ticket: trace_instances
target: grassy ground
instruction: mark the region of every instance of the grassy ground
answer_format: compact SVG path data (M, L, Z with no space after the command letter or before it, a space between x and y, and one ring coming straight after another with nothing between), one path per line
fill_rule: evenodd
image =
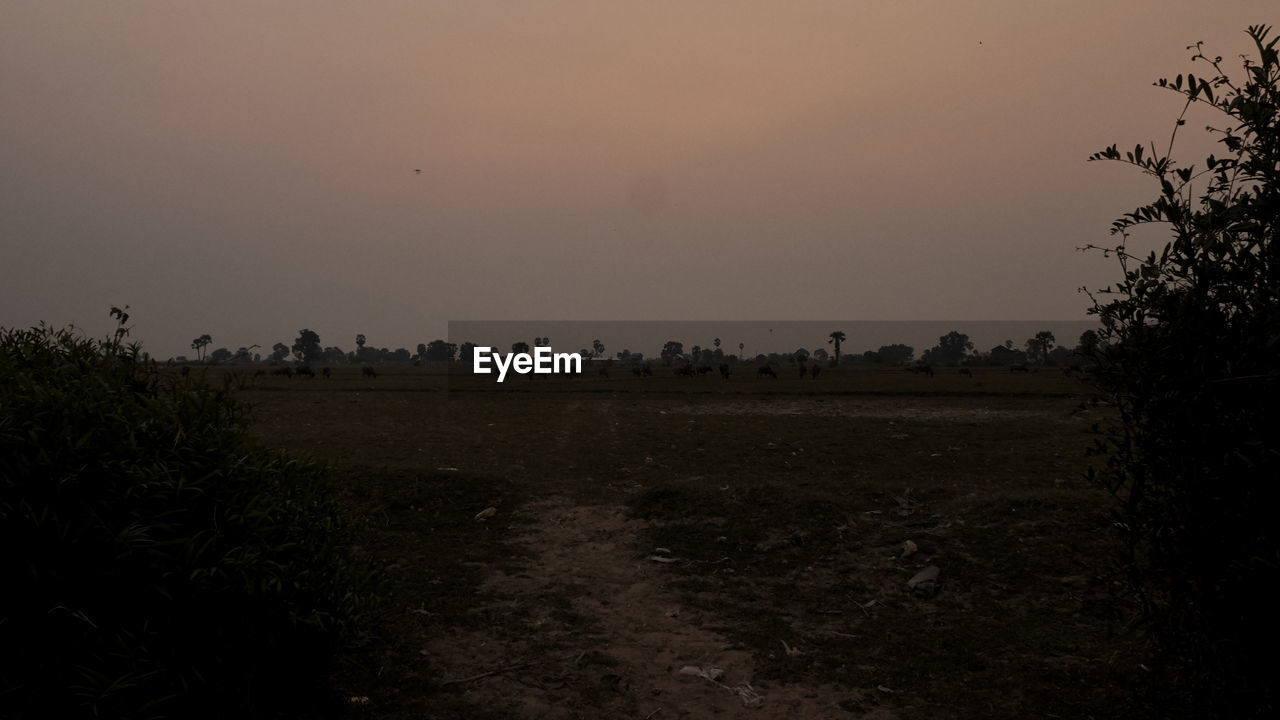
M1090 425L1101 411L1082 407L1083 387L1056 371L1026 374L978 370L973 378L943 371L931 378L894 371L827 371L819 379L735 377L636 377L626 373L575 379L514 378L501 385L406 367L371 378L340 368L331 380L259 376L242 393L256 405L256 433L267 442L330 460L352 509L368 519L361 551L383 568L386 598L378 624L345 659L338 682L345 694L369 701L351 705L351 716L407 717L1114 717L1143 715L1132 694L1145 675L1102 581L1107 543L1107 499L1083 482ZM940 570L934 593L911 592L907 581L929 565Z

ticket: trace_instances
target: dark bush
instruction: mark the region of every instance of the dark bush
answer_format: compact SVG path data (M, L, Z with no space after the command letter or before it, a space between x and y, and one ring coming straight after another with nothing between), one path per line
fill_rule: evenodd
M1275 648L1280 632L1273 587L1280 571L1280 540L1274 515L1280 498L1280 242L1280 59L1268 27L1251 27L1259 58L1246 61L1243 80L1232 80L1221 68L1222 59L1205 56L1196 45L1194 60L1208 64L1210 76L1183 75L1156 83L1183 96L1186 105L1174 128L1175 136L1191 106L1213 108L1225 124L1216 130L1225 154L1207 159L1203 168L1178 166L1166 155L1145 154L1142 145L1122 155L1114 145L1092 158L1128 163L1157 180L1161 189L1159 198L1116 221L1112 230L1123 242L1104 251L1120 259L1124 279L1101 295L1094 309L1103 324L1092 377L1118 408L1120 421L1095 448L1107 458L1096 477L1120 499L1116 520L1123 537L1120 576L1151 638L1166 712L1193 717L1274 717L1279 668ZM1167 225L1172 237L1162 248L1143 256L1128 247L1130 228L1153 223Z
M344 522L316 466L254 446L247 438L247 410L226 387L213 387L197 377L163 374L123 341L125 314L115 309L122 327L110 340L87 340L69 329L0 330L0 561L0 717L262 717L317 712L334 646L360 600L344 551Z

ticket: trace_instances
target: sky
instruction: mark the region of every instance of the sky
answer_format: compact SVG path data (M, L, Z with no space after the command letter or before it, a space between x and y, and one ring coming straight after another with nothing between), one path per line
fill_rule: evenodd
M1233 70L1251 46L1245 27L1280 20L1275 1L816 1L331 1L4 1L0 13L0 327L73 324L98 337L111 330L110 307L129 304L133 337L158 358L191 353L191 339L209 333L213 349L292 344L303 327L319 332L322 344L352 349L358 332L374 347L408 348L446 336L449 321L814 320L1085 320L1090 301L1079 288L1101 288L1118 278L1116 263L1080 246L1111 243L1110 222L1158 194L1148 179L1117 164L1085 162L1109 144L1166 143L1182 103L1154 80L1207 69L1185 47L1201 40ZM1174 156L1190 164L1214 149L1202 133L1185 131ZM1189 130L1216 120L1192 115Z

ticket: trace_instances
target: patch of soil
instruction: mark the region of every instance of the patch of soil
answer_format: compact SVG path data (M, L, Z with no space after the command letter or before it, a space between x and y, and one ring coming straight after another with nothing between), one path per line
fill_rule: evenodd
M725 625L712 609L688 607L666 584L672 577L661 569L671 559L664 549L638 547L638 536L649 523L629 516L625 506L574 506L560 499L525 505L520 511L531 530L520 540L530 559L519 572L492 571L480 590L488 605L476 611L506 618L489 629L474 629L432 639L424 650L432 665L445 671L442 689L460 694L467 704L503 716L550 718L605 717L670 718L694 717L809 718L892 718L898 716L877 704L874 690L862 691L822 686L781 685L757 679L754 655L710 629Z

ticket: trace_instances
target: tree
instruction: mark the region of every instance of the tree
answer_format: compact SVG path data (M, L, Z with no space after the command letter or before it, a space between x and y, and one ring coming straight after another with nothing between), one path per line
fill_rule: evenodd
M301 361L307 363L318 362L323 352L318 334L311 330L307 329L303 329L292 347L293 354Z
M1025 344L1028 356L1039 360L1040 364L1045 365L1049 363L1049 352L1054 346L1056 339L1051 331L1039 331L1033 338L1029 338Z
M204 348L211 344L211 336L207 334L203 334L192 341L191 348L197 351L197 360L203 362L203 352Z
M877 352L881 363L893 365L904 365L910 363L914 356L914 348L903 344L892 344L894 345L881 346Z
M527 354L530 348L527 342L519 341L512 344L512 352L520 354Z
M667 341L661 351L660 356L665 365L669 365L678 357L683 355L683 348L682 343L675 341Z
M839 365L840 361L841 345L847 338L844 332L840 331L834 331L828 335L828 344L834 345L834 365Z
M438 362L445 363L450 362L452 358L450 350L450 344L440 338L432 341L426 346L423 358L430 362Z
M1119 422L1104 429L1095 449L1106 460L1090 474L1119 499L1115 526L1121 533L1119 570L1154 642L1153 658L1165 672L1167 695L1193 716L1259 717L1273 713L1277 702L1275 639L1280 631L1272 600L1257 590L1274 579L1280 550L1273 510L1280 501L1280 446L1275 440L1280 421L1280 222L1280 59L1269 26L1248 28L1259 58L1245 58L1243 80L1234 80L1196 44L1192 61L1210 65L1211 77L1188 75L1157 81L1185 101L1164 154L1145 154L1142 144L1123 154L1113 145L1089 158L1129 164L1158 183L1158 198L1115 220L1111 233L1121 239L1115 247L1087 246L1119 261L1120 280L1090 296L1101 324L1090 377L1115 407ZM1176 164L1171 157L1177 135L1193 105L1217 113L1220 123L1207 129L1225 150L1224 157L1208 156L1202 169ZM1143 255L1129 247L1131 229L1162 224L1170 234L1163 247Z
M605 346L599 339L595 339L592 343L592 348L594 353L594 357L603 357L605 352Z
M721 338L717 337L713 339L713 344L716 349L719 350L721 345Z
M289 347L282 343L275 343L272 349L273 351L270 357L270 362L281 362L289 355L290 351Z
M417 354L417 359L424 361L427 359L427 345L423 343L419 343L416 348Z
M973 351L973 344L967 335L956 331L952 331L945 335L940 337L938 345L926 351L922 357L923 362L933 364L950 364L957 363Z

